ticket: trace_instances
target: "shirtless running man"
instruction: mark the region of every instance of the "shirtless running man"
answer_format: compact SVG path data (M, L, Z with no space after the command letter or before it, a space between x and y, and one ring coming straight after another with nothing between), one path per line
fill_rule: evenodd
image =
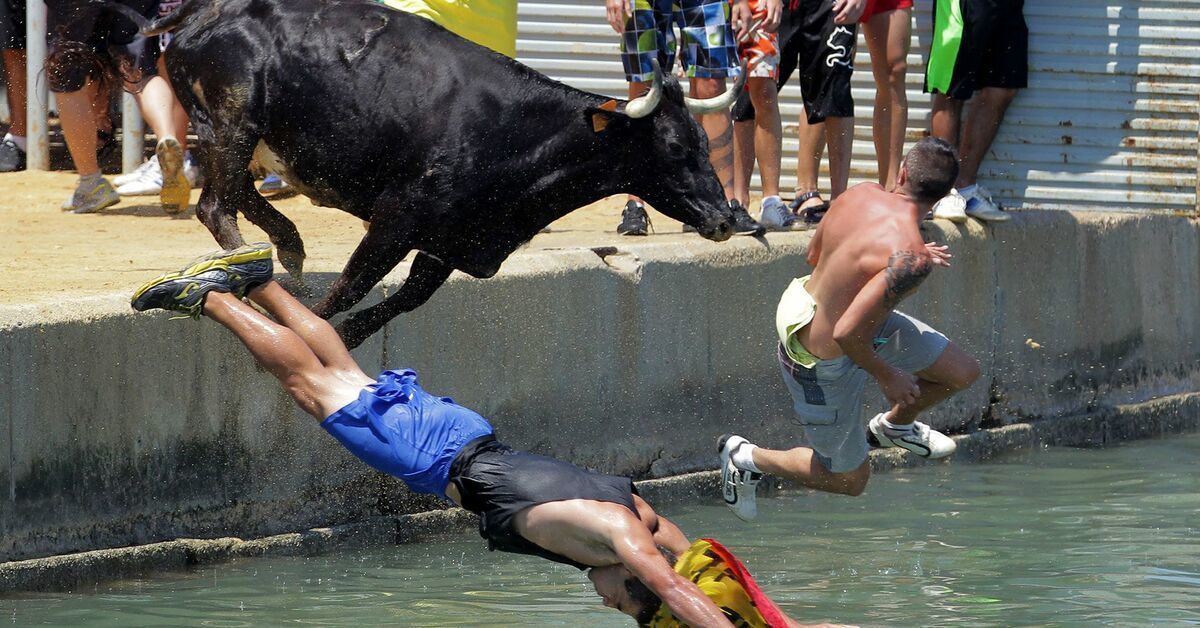
M587 575L604 602L645 624L658 617L673 618L693 626L731 626L740 605L722 600L720 607L690 579L674 571L666 553L684 556L692 545L682 532L637 495L629 478L593 473L552 458L514 450L497 440L491 425L477 413L421 389L413 370L384 371L377 379L364 374L332 327L274 282L270 245L265 243L203 257L179 272L166 274L143 285L130 302L135 310L165 309L214 320L232 331L264 368L275 376L299 406L356 456L374 468L402 479L414 492L435 494L481 516L480 531L491 549L533 555L591 571ZM771 605L780 626L799 626ZM246 297L269 313L269 317L242 301Z
M901 447L925 458L941 458L954 453L955 441L915 419L924 410L971 385L979 376L979 363L935 329L893 308L917 289L935 266L949 267L947 247L924 243L918 226L933 204L949 191L957 175L957 156L952 146L934 137L920 141L906 156L893 192L872 183L859 184L838 198L824 217L809 246L808 261L815 269L810 276L794 280L782 296L777 311L778 359L808 446L785 450L770 450L753 445L740 436L725 435L720 442L724 499L739 517L749 520L756 516L755 487L764 472L819 490L856 496L862 493L870 476L869 446ZM871 419L865 430L860 418L862 397L868 374L877 381L891 408Z

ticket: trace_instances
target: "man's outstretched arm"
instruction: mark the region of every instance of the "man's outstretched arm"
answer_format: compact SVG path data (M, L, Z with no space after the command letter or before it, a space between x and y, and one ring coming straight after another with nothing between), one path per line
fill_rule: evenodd
M699 627L732 626L720 609L694 583L675 572L656 547L653 537L643 524L631 516L632 521L622 526L613 526L611 542L614 552L627 569L661 599L678 619L689 625Z
M918 251L900 251L890 256L886 268L878 273L862 288L835 325L833 337L848 357L877 380L888 401L893 404L906 405L915 401L919 393L914 377L888 364L877 355L873 345L874 335L889 314L903 298L915 291L932 270L935 261L929 251L923 249Z

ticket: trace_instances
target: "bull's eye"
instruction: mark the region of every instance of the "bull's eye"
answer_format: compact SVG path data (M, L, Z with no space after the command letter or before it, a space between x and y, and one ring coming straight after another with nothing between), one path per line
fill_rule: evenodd
M687 151L681 143L673 141L669 141L667 144L667 149L670 156L674 158L681 158L685 156Z

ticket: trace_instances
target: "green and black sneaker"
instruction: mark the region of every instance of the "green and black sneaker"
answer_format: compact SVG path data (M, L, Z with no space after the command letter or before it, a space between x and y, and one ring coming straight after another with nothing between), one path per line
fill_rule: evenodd
M194 260L183 273L199 272L205 269L220 266L225 267L228 273L228 283L231 293L242 299L250 290L271 280L273 276L272 244L265 242L244 245L229 251L222 250L211 253Z
M136 291L131 300L131 306L138 311L158 309L180 312L192 318L201 317L204 300L209 292L232 292L229 280L230 274L223 262L206 262L201 269L196 267L182 272L168 273L145 284Z

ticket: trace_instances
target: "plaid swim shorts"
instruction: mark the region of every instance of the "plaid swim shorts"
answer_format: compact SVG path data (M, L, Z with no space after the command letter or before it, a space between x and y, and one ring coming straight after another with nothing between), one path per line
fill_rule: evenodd
M672 70L677 47L685 74L692 78L723 78L735 76L739 73L736 41L730 23L730 6L727 0L630 0L633 4L633 14L627 21L621 40L622 60L628 82L652 81L653 71L651 61L657 58L664 73ZM678 27L682 42L677 41L674 27Z

